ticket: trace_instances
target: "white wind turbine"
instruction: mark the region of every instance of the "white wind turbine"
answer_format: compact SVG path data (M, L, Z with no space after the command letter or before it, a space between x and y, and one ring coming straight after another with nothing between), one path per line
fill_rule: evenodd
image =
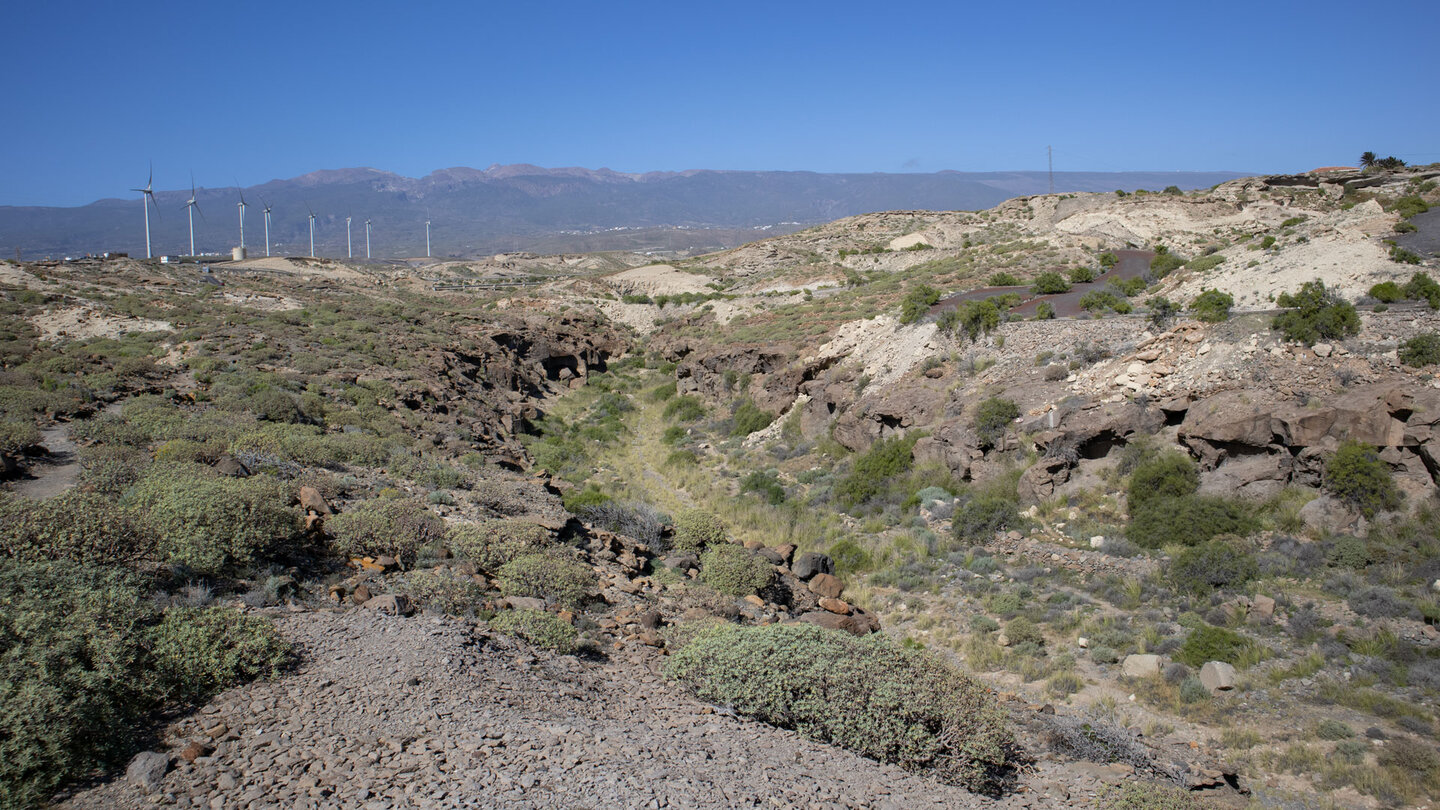
M353 258L353 254L351 238L351 224L352 218L349 216L346 217L347 241L347 258Z
M245 246L244 226L246 203L243 196L243 190L239 185L238 178L236 182L239 201L237 205L239 212L240 240L240 247L243 253Z
M160 215L158 204L154 199L153 186L153 164L152 162L147 185L143 188L135 188L130 190L142 193L142 203L145 214L145 231L147 258L152 258L151 239L149 217L150 206L154 204L158 219Z
M426 227L426 256L431 258L431 245L430 230L431 222L427 214L427 219L425 223Z
M195 188L192 175L192 194L185 204L189 218L190 242L190 256L196 256L195 245L193 218L195 211L198 210L198 205ZM201 214L203 220L203 210Z
M264 218L264 222L266 249L266 255L268 258L271 254L270 229L271 213L272 209L270 205L266 204L262 196L261 201L263 206L262 211Z
M312 210L307 205L310 233L310 257L315 259L314 234L316 216Z
M371 259L371 220L367 218L365 222L366 244L366 258Z

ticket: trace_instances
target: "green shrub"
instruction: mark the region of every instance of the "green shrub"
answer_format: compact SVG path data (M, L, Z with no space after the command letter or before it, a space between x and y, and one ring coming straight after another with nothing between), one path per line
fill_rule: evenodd
M174 607L165 612L163 620L149 634L155 670L172 697L198 702L228 688L257 678L277 676L290 659L290 645L282 639L271 622L261 617L242 614L233 608L214 606L210 607Z
M1115 253L1106 251L1100 254L1097 258L1098 263L1104 268L1108 270L1116 266L1119 260Z
M1417 367L1440 364L1440 335L1432 332L1418 335L1405 342L1399 349L1399 359L1407 365Z
M1408 250L1397 245L1390 248L1389 255L1390 260L1398 263L1416 265L1423 261L1420 255Z
M1203 625L1192 630L1181 647L1175 655L1176 660L1193 667L1200 667L1211 660L1237 665L1247 657L1253 655L1254 642L1230 630L1210 625Z
M1224 263L1226 259L1224 256L1217 254L1198 257L1189 261L1186 265L1187 269L1198 272L1205 272L1213 269Z
M1326 464L1324 488L1359 511L1368 518L1373 518L1377 513L1398 508L1402 502L1402 495L1394 483L1389 466L1379 458L1373 447L1348 440Z
M872 565L872 560L869 554L861 545L851 538L842 538L830 546L826 552L833 560L838 575L855 574L861 573L870 569Z
M1412 275L1411 279L1407 282L1403 289L1405 297L1412 300L1425 300L1431 309L1440 308L1440 283L1435 282L1427 273L1419 272Z
M1350 726L1342 721L1331 718L1324 718L1319 721L1315 733L1318 738L1324 740L1340 740L1354 737L1355 733Z
M952 530L956 539L968 544L979 544L991 540L995 533L1018 527L1022 522L1015 500L1000 495L987 493L974 496L962 502L956 509L952 518Z
M1089 283L1094 281L1097 275L1093 268L1081 266L1071 269L1068 273L1068 279L1073 284Z
M997 301L1005 296L995 296L987 299L962 301L954 308L942 312L936 321L937 330L945 334L963 334L973 341L983 334L987 334L999 326L1002 320L1002 312Z
M545 611L526 609L499 613L489 623L500 632L521 637L533 645L564 654L574 653L578 646L578 634L573 625L556 615Z
M283 547L300 529L300 513L288 505L291 501L288 486L269 476L258 475L247 478L220 477L207 467L186 464L153 469L126 494L125 503L142 516L148 531L153 534L160 557L167 563L184 566L201 575L217 575L227 571L242 570Z
M1011 645L1017 646L1021 644L1030 643L1043 646L1045 642L1044 636L1040 629L1031 621L1024 617L1018 617L1009 621L1005 626L1005 634Z
M117 564L145 557L154 551L153 536L136 517L107 497L75 489L46 500L31 500L0 494L0 555L24 561L62 559L98 565Z
M1217 589L1240 587L1257 577L1259 573L1258 564L1253 555L1241 543L1217 539L1203 542L1181 552L1170 562L1167 575L1179 590L1202 595Z
M1163 297L1158 296L1148 300L1146 304L1149 310L1149 323L1156 328L1164 328L1180 309L1179 305Z
M93 768L120 765L130 753L132 738L159 697L159 686L147 663L142 642L144 626L154 619L154 609L139 579L121 569L88 567L67 561L24 563L0 559L0 715L0 806L11 808L39 806L47 801L64 782L91 774Z
M786 494L784 488L773 473L766 471L756 471L751 473L742 481L741 492L754 492L771 505L779 505L785 501Z
M1049 320L1055 318L1055 311L1053 305L1047 301L1041 301L1036 308L1035 320Z
M1031 286L1032 293L1036 295L1058 294L1068 292L1070 288L1069 282L1059 272L1048 271L1040 274L1033 279Z
M576 560L542 553L533 553L520 556L500 567L496 575L502 594L508 596L539 598L572 609L580 609L597 588L597 578L592 568Z
M701 576L704 582L719 592L739 597L754 594L769 584L773 578L774 569L770 564L742 546L729 543L718 543L710 546L701 557Z
M914 432L905 438L892 437L875 442L866 452L855 458L850 473L836 485L835 495L843 507L852 508L869 500L884 491L886 483L892 478L908 471L913 463L913 448L920 435Z
M1092 290L1081 297L1077 305L1089 312L1098 314L1107 311L1112 311L1122 314L1129 313L1133 308L1129 302L1113 293L1105 290Z
M578 514L584 509L609 502L612 498L600 490L592 484L580 489L574 489L564 494L562 498L562 503L565 509L574 514Z
M1359 317L1353 305L1327 290L1322 281L1305 282L1296 294L1284 293L1276 298L1277 305L1288 310L1276 316L1272 322L1272 327L1282 332L1286 339L1312 345L1321 339L1337 340L1358 334L1360 327Z
M978 404L974 417L973 427L982 448L987 449L994 447L1003 439L1011 423L1021 415L1018 406L1014 401L998 397L989 397Z
M494 574L501 566L522 555L543 550L551 543L551 532L540 525L517 519L500 519L448 524L445 530L445 545L457 556L472 562L482 571Z
M410 571L405 575L403 589L429 608L449 615L462 616L474 615L483 604L486 597L486 590L469 577L447 568Z
M690 395L682 395L671 400L663 411L666 419L684 422L694 421L703 418L706 412L703 402L697 397Z
M940 298L940 292L927 284L921 284L910 289L902 299L901 306L900 323L908 324L918 322Z
M1259 525L1244 504L1227 498L1189 495L1177 497L1148 498L1137 507L1131 506L1131 521L1126 530L1127 538L1139 546L1152 549L1172 545L1194 545L1223 534L1245 535L1258 529Z
M699 509L690 509L681 513L676 520L673 542L675 549L698 552L703 550L709 545L724 542L726 535L726 529L724 523L714 515Z
M1135 466L1127 487L1128 502L1132 512L1148 499L1186 496L1195 493L1199 487L1199 472L1193 460L1188 456L1176 451L1169 451L1151 457Z
M1104 790L1101 799L1101 807L1105 810L1201 810L1205 806L1187 790L1176 785L1157 782L1142 782L1128 781Z
M764 429L770 425L775 418L773 414L762 410L747 398L741 401L734 412L730 436L735 437L743 437Z
M0 454L5 454L14 457L20 454L27 448L39 445L42 441L40 432L32 422L8 419L0 421Z
M1404 291L1398 283L1391 281L1386 281L1372 286L1368 292L1369 295L1379 301L1386 303L1395 303L1405 299Z
M1427 212L1430 208L1423 198L1417 195L1407 195L1396 199L1391 209L1405 219L1411 218L1421 213Z
M327 527L333 535L331 550L343 558L393 556L405 566L413 564L420 548L445 538L445 523L421 504L412 500L376 498L359 503L328 521Z
M1008 272L998 272L993 274L988 278L987 282L989 286L1003 287L1004 286L1020 286L1022 282L1014 275Z
M704 632L668 659L665 674L690 686L701 699L729 706L742 713L821 742L837 745L868 757L910 769L930 771L944 781L987 792L997 791L1015 745L1003 712L987 689L934 655L904 648L878 633L863 639L809 625L771 625L747 628L727 626Z
M1211 323L1217 323L1227 321L1235 299L1229 294L1213 289L1205 290L1191 302L1190 309L1200 321Z
M1150 274L1157 279L1163 278L1168 274L1185 265L1187 260L1180 255L1172 253L1164 246L1157 246L1155 255L1150 262Z

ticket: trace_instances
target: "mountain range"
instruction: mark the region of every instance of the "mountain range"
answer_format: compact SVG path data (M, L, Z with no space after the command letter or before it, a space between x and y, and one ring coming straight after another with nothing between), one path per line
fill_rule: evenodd
M699 170L637 174L579 168L546 168L520 164L439 170L417 179L369 168L324 170L246 188L246 241L252 256L265 250L262 204L272 206L271 243L276 255L309 254L308 213L316 214L315 246L318 256L346 256L346 216L351 217L351 249L357 258L365 255L365 220L372 220L372 254L376 259L424 256L427 218L431 221L431 255L465 257L524 250L553 253L609 250L700 251L719 249L851 215L886 210L971 210L987 208L1011 197L1048 192L1051 179L1046 172L837 173ZM145 256L144 227L139 194L129 199L105 199L80 207L0 206L0 255L30 259L115 251ZM1056 172L1053 186L1056 193L1207 187L1245 174L1231 172ZM239 241L236 187L198 189L196 196L202 217L196 217L196 252L227 254ZM189 235L185 206L189 191L156 191L157 211L150 212L154 255L188 253Z

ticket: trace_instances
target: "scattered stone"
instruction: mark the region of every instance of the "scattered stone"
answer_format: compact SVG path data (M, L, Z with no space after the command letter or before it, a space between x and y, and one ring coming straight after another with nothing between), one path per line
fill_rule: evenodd
M1313 353L1319 358L1327 358L1332 354L1334 347L1332 344L1324 343L1317 343L1312 346Z
M351 592L350 597L352 602L357 605L363 605L371 599L371 592L367 584L361 583Z
M1090 643L1088 637L1079 637L1077 640L1077 647L1084 649L1088 649Z
M834 574L834 564L829 556L819 552L807 552L796 557L792 565L792 573L799 579L807 581L819 574Z
M373 610L384 615L397 616L409 616L413 614L414 608L408 596L404 594L383 594L371 598L362 605L363 609Z
M823 597L819 599L820 607L832 613L843 615L849 615L852 611L851 605L837 598Z
M317 489L311 486L301 486L298 491L299 505L308 512L320 515L329 515L333 514L331 507Z
M1276 606L1276 602L1273 598L1262 595L1257 595L1251 599L1250 608L1250 615L1261 617L1268 621L1273 618Z
M1198 676L1203 686L1213 694L1234 689L1236 684L1236 671L1233 666L1225 662L1211 661L1203 665Z
M820 573L811 578L807 586L810 591L822 597L827 597L837 599L842 595L845 587L842 581L828 573Z
M1168 662L1165 657L1154 654L1131 654L1126 657L1122 664L1122 674L1127 677L1143 678L1159 676L1162 672L1164 664Z
M170 758L165 754L153 751L147 751L136 755L130 762L126 770L126 779L128 783L147 792L153 792L158 789L170 766Z
M193 763L198 758L210 755L214 750L213 746L199 742L190 742L180 753L179 757L187 762Z

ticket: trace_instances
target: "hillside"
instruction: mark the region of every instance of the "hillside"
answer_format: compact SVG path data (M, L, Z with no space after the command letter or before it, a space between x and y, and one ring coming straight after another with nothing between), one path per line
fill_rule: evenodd
M631 254L511 253L464 260L370 264L277 258L191 268L132 260L0 263L0 455L7 473L0 514L0 739L20 754L0 762L0 805L502 807L1425 807L1440 799L1440 544L1440 341L1439 166L1405 171L1243 178L1184 193L1069 193L1012 198L986 210L863 213L713 253L658 263Z
M526 165L496 166L483 170L453 167L416 179L371 169L325 170L247 188L247 246L264 253L263 203L273 206L271 236L276 255L309 255L308 211L316 212L316 251L319 256L346 256L345 218L350 216L353 256L364 257L364 220L372 220L372 256L387 259L425 255L425 220L431 219L432 255L470 259L499 252L680 251L688 255L751 241L759 237L858 213L899 208L984 209L1016 194L1046 189L1045 173L830 174L769 171L699 171L626 174L607 170L549 169ZM1 253L35 259L118 251L144 256L144 233L138 194L74 208L0 206ZM197 192L196 250L225 255L239 242L236 188L202 188ZM1232 173L1070 173L1056 174L1057 188L1066 191L1208 186L1237 176ZM187 190L156 192L159 213L151 212L155 256L188 252Z

